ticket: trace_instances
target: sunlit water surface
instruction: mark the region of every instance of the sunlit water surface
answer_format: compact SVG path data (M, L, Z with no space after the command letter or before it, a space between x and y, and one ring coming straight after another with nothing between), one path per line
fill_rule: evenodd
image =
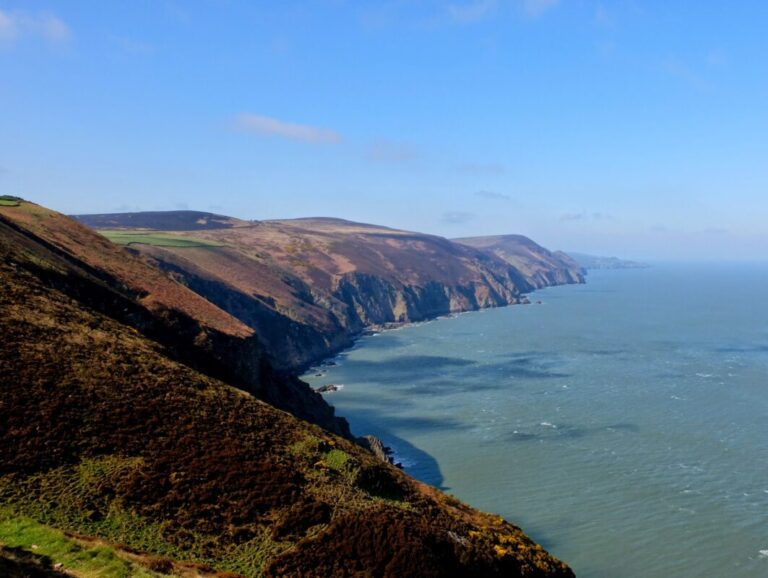
M366 337L318 377L315 370L304 377L313 385L343 384L345 388L326 397L358 434L373 433L392 446L410 474L444 489L480 509L499 513L516 523L585 578L694 577L768 577L768 266L658 266L648 270L591 271L587 285L551 288L532 295L543 303L488 310Z

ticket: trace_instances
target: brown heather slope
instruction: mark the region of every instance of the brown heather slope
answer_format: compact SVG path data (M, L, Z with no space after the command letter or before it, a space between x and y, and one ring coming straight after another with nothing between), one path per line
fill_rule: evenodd
M57 528L106 540L145 554L196 563L244 576L364 577L419 577L502 576L569 577L573 572L528 539L519 529L499 518L476 511L412 479L351 442L298 419L181 362L170 346L147 338L126 315L141 315L142 308L115 291L106 272L74 265L72 255L47 246L5 216L0 221L0 405L0 517L27 516Z
M562 251L551 252L523 235L500 235L490 236L454 239L455 242L492 253L520 271L534 288L540 288L553 285L584 283L584 271L578 263Z
M170 214L167 229L156 212L143 219L143 213L104 215L83 215L76 217L87 225L129 231L172 231L179 238L204 240L221 246L170 246L137 236L130 247L153 258L203 296L256 330L266 344L274 365L288 371L313 363L350 344L352 338L365 327L422 320L450 313L519 303L524 293L549 284L584 282L579 267L529 241L514 260L440 237L329 218L316 218L253 222L240 221L233 226L180 231L175 214Z
M332 408L304 383L294 377L278 375L273 371L258 335L247 325L159 269L149 258L129 252L68 217L32 203L23 202L17 207L0 207L0 235L19 255L26 255L31 264L39 261L39 275L47 283L101 312L135 328L148 337L165 345L170 355L202 372L237 386L274 405L343 435L350 435L346 421L334 417Z

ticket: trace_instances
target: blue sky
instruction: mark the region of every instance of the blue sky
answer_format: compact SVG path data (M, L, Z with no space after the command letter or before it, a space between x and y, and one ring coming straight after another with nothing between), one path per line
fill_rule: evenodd
M0 194L17 194L67 213L191 208L255 219L324 215L341 217L450 236L525 233L549 247L643 258L684 259L766 259L768 247L768 3L760 1L522 0L283 1L0 1Z

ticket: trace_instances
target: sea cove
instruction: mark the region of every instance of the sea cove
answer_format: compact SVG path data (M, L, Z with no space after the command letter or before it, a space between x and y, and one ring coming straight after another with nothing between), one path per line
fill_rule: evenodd
M534 304L479 311L363 338L319 376L313 371L303 378L316 387L331 383L345 386L326 397L350 423L355 434L373 433L393 447L409 474L444 489L480 509L497 512L519 524L556 556L567 561L581 578L676 576L750 577L768 574L768 440L765 427L768 410L768 313L768 267L753 265L661 265L646 269L590 272L587 285L550 288L533 294Z

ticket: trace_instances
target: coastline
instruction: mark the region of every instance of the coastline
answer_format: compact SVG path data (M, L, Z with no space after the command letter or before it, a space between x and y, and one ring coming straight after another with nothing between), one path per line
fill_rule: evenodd
M541 287L529 293L521 295L518 302L471 309L443 314L417 321L393 322L382 324L371 324L351 337L351 344L333 351L320 360L315 362L300 370L295 375L303 381L305 376L313 373L312 377L320 378L327 374L326 368L338 366L345 357L347 353L355 349L360 340L366 337L373 337L377 335L425 325L438 321L455 319L465 314L476 313L519 305L543 304L541 300L530 301L529 295L548 288L572 285L586 284L586 280L582 283L565 283ZM372 452L378 459L401 469L407 473L405 461L399 454L396 444L385 444L382 439L370 433L364 433L356 436L353 431L353 438L358 444ZM333 403L328 400L328 395L337 393L346 386L342 384L328 383L316 388L308 385L315 393L323 396L327 403L336 409ZM417 480L411 473L407 474ZM346 419L342 414L337 416Z
M368 325L356 333L349 335L350 340L349 344L336 348L330 349L323 356L297 367L292 373L299 378L310 373L320 371L325 367L335 365L336 358L353 349L361 338L373 336L380 333L391 332L427 324L441 320L450 320L466 314L523 305L538 305L543 304L541 300L532 301L529 296L547 288L586 284L586 280L581 283L564 283L549 285L535 289L529 293L521 294L518 301L501 305L492 305L441 314L413 321L389 322L382 324L374 324Z

